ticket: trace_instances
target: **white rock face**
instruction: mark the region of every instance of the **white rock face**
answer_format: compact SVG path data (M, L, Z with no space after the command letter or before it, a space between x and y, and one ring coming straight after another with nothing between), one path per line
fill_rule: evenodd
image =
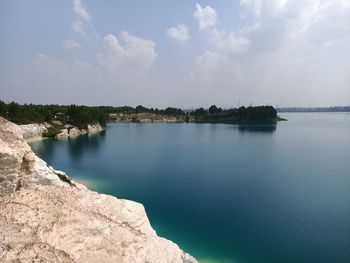
M32 142L39 141L44 139L43 134L44 133L48 132L48 128L52 126L46 122L42 124L35 124L19 125L20 128L23 136L23 139L27 142ZM83 129L81 130L74 126L70 125L63 125L65 126L60 133L59 132L56 136L57 139L66 139L69 137L75 137L82 134L87 134L85 133L91 134L99 132L103 130L103 128L100 124L96 123L98 124L89 124L87 125L87 129ZM58 122L56 121L52 121L56 123ZM61 121L60 123L59 121L60 125L62 125Z
M103 129L101 125L97 123L98 124L89 124L87 127L87 132L90 133L94 133L102 131Z
M56 138L59 139L65 139L69 136L68 129L63 129L61 132L56 135Z
M48 132L47 128L50 127L44 124L29 124L27 125L19 125L20 128L22 132L23 137L25 141L30 142L41 140L43 139L43 138L42 134Z
M103 130L102 126L99 124L88 124L87 127L87 129L82 129L80 130L76 127L69 125L72 127L62 129L62 131L58 134L56 136L57 139L66 139L69 137L75 137L82 134L87 134L85 133L91 134L99 132Z
M62 182L50 167L42 160L35 155L31 150L31 149L23 139L22 132L20 127L0 117L0 196L2 196L15 191L23 187L28 187L34 185L49 185L68 186L68 183Z
M184 252L174 243L163 238L158 237L148 221L144 208L141 204L131 201L118 199L114 197L93 192L74 182L63 172L55 170L35 155L24 141L19 127L0 117L0 262L99 262L142 263L146 262L193 263L197 262L194 258Z
M69 132L69 136L73 136L72 137L80 135L81 133L79 129L75 127L74 127L70 129Z
M5 197L0 202L0 253L2 262L11 262L17 260L26 260L35 250L40 259L48 260L47 254L59 254L59 262L118 262L122 263L137 262L196 262L193 258L179 249L177 245L172 242L157 236L155 232L151 227L142 205L128 200L121 200L111 196L98 194L87 190L47 186L38 186L30 189L25 189ZM38 243L43 247L41 250L34 246Z

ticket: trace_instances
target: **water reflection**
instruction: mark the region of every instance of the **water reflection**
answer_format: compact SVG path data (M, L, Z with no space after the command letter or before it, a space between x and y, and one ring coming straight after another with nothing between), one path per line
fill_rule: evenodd
M69 138L67 139L68 151L72 159L77 160L79 160L82 156L82 154L89 152L98 152L98 150L104 142L106 134L105 130L95 134L89 135L90 134L82 135L81 135L75 138Z
M324 114L306 115L302 114L286 115L290 121L271 125L185 124L168 125L162 124L109 124L107 137L100 133L95 137L84 136L65 141L48 140L44 142L48 147L55 146L50 162L54 166L77 178L92 182L94 190L141 202L145 205L150 220L159 234L172 240L198 258L215 259L219 262L254 262L283 263L336 262L349 262L350 226L349 193L350 147L350 115L337 115L331 120ZM42 155L47 154L43 146Z
M46 140L29 143L29 144L32 149L40 158L44 159L44 156L47 162L50 162L55 156L54 157L56 147L52 141L56 139L48 138L50 139L46 139Z
M246 133L264 133L268 134L269 133L273 133L276 131L277 125L275 124L240 124L238 127L239 132Z

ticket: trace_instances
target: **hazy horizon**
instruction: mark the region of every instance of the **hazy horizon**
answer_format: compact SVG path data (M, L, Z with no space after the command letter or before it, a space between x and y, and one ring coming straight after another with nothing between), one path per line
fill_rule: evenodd
M139 104L131 105L124 105L96 104L85 104L73 103L69 104L49 103L42 103L24 102L20 102L12 100L4 101L4 103L9 103L13 102L21 104L48 105L68 106L72 105L92 107L100 107L98 106L106 107L132 107L136 108L138 106L143 106L150 109L150 108L162 110L168 107L177 108L181 109L185 111L191 111L200 108L208 109L210 106L214 105L221 108L225 110L225 109L238 108L242 106L246 107L253 106L272 106L278 109L313 109L322 108L320 109L327 108L341 108L345 107L349 109L350 105L339 105L317 106L282 106L278 105L256 104L243 104L227 106L223 106L218 104L208 104L208 106L198 105L200 106L186 107L181 107L174 105L166 105L162 107L151 105L143 105Z
M5 0L0 2L0 33L2 37L0 68L0 99L8 102L15 101L20 103L131 106L142 105L147 107L162 108L169 106L187 109L199 107L208 107L213 104L227 108L231 107L268 104L280 107L322 107L350 105L350 62L349 58L350 36L350 2L345 0L308 0L294 1L288 0L186 1L166 2L155 0L141 3L137 1L115 2L84 0L75 0L51 2L36 0L28 2L19 0Z

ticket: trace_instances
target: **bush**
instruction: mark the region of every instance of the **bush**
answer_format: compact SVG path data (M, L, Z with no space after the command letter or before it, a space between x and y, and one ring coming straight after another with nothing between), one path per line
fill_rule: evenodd
M47 133L43 133L43 136L46 137L52 137L52 138L54 137L61 132L64 127L65 126L54 125L48 128L48 132Z

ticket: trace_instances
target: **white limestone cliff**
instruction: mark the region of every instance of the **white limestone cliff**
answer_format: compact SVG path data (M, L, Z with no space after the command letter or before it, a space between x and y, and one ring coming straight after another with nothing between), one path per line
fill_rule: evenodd
M75 137L79 135L86 134L93 134L98 132L103 131L103 127L98 123L96 124L89 124L87 125L87 129L78 129L78 128L71 125L67 125L70 127L65 127L60 133L56 135L56 138L61 139L66 139L69 137Z
M24 140L21 129L16 125L1 117L0 118L0 196L2 196L15 191L22 187L27 187L40 184L47 185L68 186L68 184L59 179L59 177L54 172L53 168L49 167L45 162L36 156L28 145Z
M49 123L46 123L42 124L35 124L19 125L20 128L24 139L27 142L39 141L43 138L42 134L48 132L48 128L52 125L47 124Z
M183 251L174 243L158 236L152 228L142 205L135 202L93 192L71 180L64 172L56 171L33 153L28 145L24 141L21 130L18 126L0 117L0 262L126 262L149 262L194 263L198 261Z
M47 123L38 123L33 124L19 125L23 138L26 142L33 142L43 140L44 138L43 134L48 132L48 128L52 126L51 125ZM74 126L69 124L64 126L60 133L59 132L56 136L57 139L66 139L69 137L75 137L79 135L86 134L93 134L98 132L103 131L103 127L98 123L94 123L96 124L88 124L86 129L80 129ZM59 123L62 125L61 121Z

